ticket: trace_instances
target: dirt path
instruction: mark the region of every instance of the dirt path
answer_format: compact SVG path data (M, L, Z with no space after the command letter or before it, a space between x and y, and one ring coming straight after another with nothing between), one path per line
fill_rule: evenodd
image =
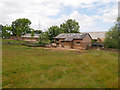
M60 51L69 51L67 50L76 51L87 51L85 50L75 49L63 48L59 47L55 48L51 47L33 47L36 48L42 48L48 50L53 49L51 50Z

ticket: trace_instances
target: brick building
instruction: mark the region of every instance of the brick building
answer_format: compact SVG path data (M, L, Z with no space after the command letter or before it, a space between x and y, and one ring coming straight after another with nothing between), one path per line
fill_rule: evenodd
M91 45L92 40L91 36L87 33L81 33L83 34L79 33L64 33L60 34L54 38L55 42L58 42L59 43L59 47L69 48L82 49L86 49L88 45Z
M105 38L106 31L102 31L104 32L88 32L92 39L93 40L97 42L102 43L104 42Z
M34 34L33 38L32 36L31 38L31 34L27 33L27 34L21 36L23 37L21 37L23 41L34 41L32 42L38 41L39 37L40 34Z

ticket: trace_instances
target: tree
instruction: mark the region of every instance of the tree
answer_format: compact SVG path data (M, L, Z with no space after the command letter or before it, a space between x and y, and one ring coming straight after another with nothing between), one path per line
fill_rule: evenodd
M2 30L3 26L1 24L0 26L0 37L2 37Z
M1 31L2 35L2 38L9 38L11 35L11 28L12 30L11 26L5 25L7 26L0 25L1 29L2 33Z
M39 44L44 44L48 41L48 37L45 33L41 33L39 36Z
M60 25L61 33L79 33L79 27L80 29L79 23L74 20L70 19L69 18L66 22Z
M17 39L21 41L21 36L26 34L28 30L29 31L30 31L30 27L31 21L29 19L21 18L23 19L18 19L12 22L12 34L15 36L17 36Z
M33 31L37 34L41 34L42 32L42 30L35 30Z
M74 21L76 20L68 19L66 22L60 25L60 29L58 26L53 26L49 28L48 29L45 33L48 35L49 39L49 40L53 40L53 38L61 33L79 33L79 27L80 27L78 23L79 22Z
M35 30L31 31L31 39L33 39L34 35L34 31Z
M120 48L118 44L120 40L119 35L118 23L117 23L116 22L115 26L114 26L111 28L110 29L106 34L105 37L105 42L104 43L105 47L112 48ZM118 20L120 20L120 18L117 18L117 21L118 22Z
M49 38L49 40L53 40L53 38L59 34L60 34L60 28L57 26L53 26L47 29L49 30L45 32L46 34Z
M31 28L28 32L27 30L27 33L31 33L33 31L33 29L35 34L39 34L42 33L42 30L34 30L35 29Z

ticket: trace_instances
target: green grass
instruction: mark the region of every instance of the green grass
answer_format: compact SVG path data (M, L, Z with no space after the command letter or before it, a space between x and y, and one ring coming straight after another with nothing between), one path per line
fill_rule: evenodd
M9 43L7 42L14 43L21 43L17 40L13 40L7 39L2 39L2 43Z
M18 40L6 39L2 39L2 43L5 44L20 44L20 41ZM21 41L21 44L24 44L25 42L26 41Z
M24 46L14 45L3 45L2 56L2 65L3 71L2 76L3 88L117 88L118 86L118 54L116 53L105 51L92 51L94 50L87 51L82 52L84 53L79 53L76 51L60 51L46 50L38 48L29 48Z

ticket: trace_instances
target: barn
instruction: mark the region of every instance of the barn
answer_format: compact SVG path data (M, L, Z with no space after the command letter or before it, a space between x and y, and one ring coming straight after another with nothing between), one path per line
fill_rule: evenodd
M31 35L32 34L28 33L24 35L21 36L23 37L21 37L23 41L34 41L32 42L38 41L39 37L40 34L34 34L34 36L32 38Z
M58 42L59 43L59 47L69 48L80 49L86 49L88 45L91 45L92 39L90 35L88 34L90 33L62 33L58 35L59 36L54 37L55 42Z
M95 42L103 43L105 39L105 37L106 31L102 31L104 32L88 32L89 34L92 38L92 40L97 41Z

